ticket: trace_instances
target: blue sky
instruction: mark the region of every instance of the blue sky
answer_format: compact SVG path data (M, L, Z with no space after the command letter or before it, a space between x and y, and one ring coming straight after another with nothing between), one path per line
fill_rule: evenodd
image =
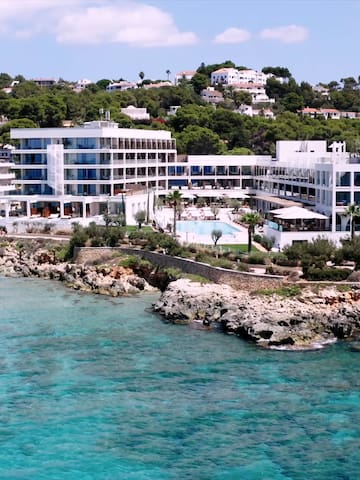
M155 0L151 1L103 0L0 0L1 71L13 75L22 74L27 78L50 77L71 80L87 78L95 82L100 78L138 80L138 73L143 70L146 78L166 79L166 69L171 71L171 79L178 71L195 69L201 64L220 63L228 58L238 64L259 70L265 66L287 66L297 81L307 80L311 83L327 82L350 76L359 77L360 71L358 50L359 40L358 25L360 14L360 0Z

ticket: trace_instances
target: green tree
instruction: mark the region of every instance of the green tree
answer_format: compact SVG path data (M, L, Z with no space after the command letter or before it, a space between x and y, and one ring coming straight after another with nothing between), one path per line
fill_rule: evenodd
M7 73L2 72L1 74L0 72L0 88L8 87L11 85L12 81L12 77Z
M99 88L101 90L106 90L106 88L111 82L111 80L109 79L101 79L96 82L96 84Z
M292 75L288 69L289 68L283 67L278 67L280 66L275 67L267 66L262 69L262 72L265 74L272 74L277 77L287 78L291 78Z
M168 82L170 80L170 76L171 72L168 68L166 71L167 78Z
M259 213L255 212L251 212L244 214L241 218L241 219L246 225L247 223L248 233L248 253L250 253L252 248L252 241L253 235L255 231L255 227L260 224L262 219Z
M187 126L182 133L176 135L179 153L196 155L197 154L201 155L212 154L218 154L222 152L224 148L218 135L209 129L198 126Z
M172 207L173 209L173 232L174 239L176 236L176 221L178 208L180 207L182 200L182 194L179 190L175 190L167 195L167 200Z
M214 216L214 220L218 219L217 218L217 216L220 210L218 206L216 204L212 204L210 208L211 211Z
M142 225L146 220L146 211L144 210L140 210L136 212L134 216L136 223L137 221L138 227L140 230Z
M200 94L202 90L206 89L209 85L209 81L208 77L204 74L200 73L196 73L191 79L190 82L193 86L194 90L197 94Z
M353 241L355 234L355 229L356 219L360 218L360 206L355 204L350 204L344 213L348 216L350 216L350 224L351 238Z
M222 230L220 229L213 229L211 233L211 237L214 243L215 248L219 240L222 236Z

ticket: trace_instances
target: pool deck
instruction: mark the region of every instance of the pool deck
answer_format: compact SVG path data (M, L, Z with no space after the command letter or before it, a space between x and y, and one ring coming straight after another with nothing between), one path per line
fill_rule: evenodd
M217 245L238 244L247 244L248 240L248 232L246 228L232 221L233 215L231 214L232 208L222 208L217 216L217 220L225 223L235 228L239 232L221 236ZM180 243L185 244L194 243L208 245L213 245L214 243L210 235L200 235L195 232L183 232L177 231L177 238ZM181 220L203 221L205 222L208 220L214 221L214 217L209 208L205 208L201 209L186 209L181 216ZM157 219L160 226L165 229L167 224L172 225L173 219L173 210L169 208L163 208L161 211L161 215L157 215Z

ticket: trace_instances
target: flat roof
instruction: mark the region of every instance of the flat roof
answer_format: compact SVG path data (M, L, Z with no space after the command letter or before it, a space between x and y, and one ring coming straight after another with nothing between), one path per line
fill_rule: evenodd
M288 207L291 206L298 206L303 205L299 202L293 201L278 197L274 196L266 195L256 195L251 197L260 200L266 201L279 205Z

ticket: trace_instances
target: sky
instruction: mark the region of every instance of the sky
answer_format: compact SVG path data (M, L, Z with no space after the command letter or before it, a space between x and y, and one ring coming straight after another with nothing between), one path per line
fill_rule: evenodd
M102 79L138 81L141 70L149 79L167 79L166 71L170 70L170 80L182 70L196 70L201 63L210 64L231 60L236 64L259 70L266 66L286 66L298 82L307 81L312 84L328 82L351 76L357 79L360 74L358 47L360 43L358 29L360 13L360 0L128 0L0 0L0 71L14 76L21 73L25 78L62 78L71 82L85 78L95 82Z

